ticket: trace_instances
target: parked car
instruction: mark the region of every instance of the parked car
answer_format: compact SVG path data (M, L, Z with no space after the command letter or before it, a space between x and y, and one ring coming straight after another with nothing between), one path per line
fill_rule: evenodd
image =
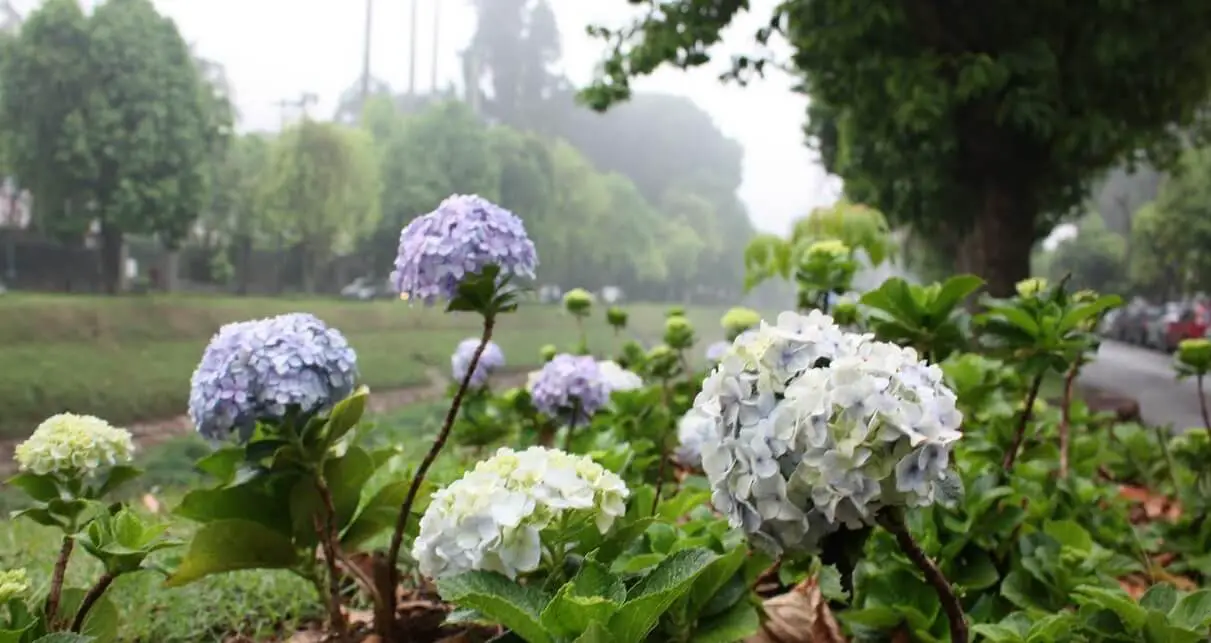
M1154 308L1144 323L1145 333L1143 344L1147 347L1163 351L1167 345L1167 338L1170 326L1178 321L1181 315L1182 306L1175 302L1170 302Z
M390 284L383 280L377 280L371 277L359 277L340 289L340 295L344 298L365 301L393 296Z
M1141 299L1134 299L1117 314L1112 325L1109 329L1108 336L1119 341L1136 344L1144 344L1146 336L1145 324L1147 320L1153 314L1153 308L1145 301Z
M1175 351L1179 343L1185 339L1206 337L1208 329L1209 316L1207 308L1202 304L1183 305L1179 310L1175 318L1168 322L1166 326L1163 346L1159 347L1169 352Z

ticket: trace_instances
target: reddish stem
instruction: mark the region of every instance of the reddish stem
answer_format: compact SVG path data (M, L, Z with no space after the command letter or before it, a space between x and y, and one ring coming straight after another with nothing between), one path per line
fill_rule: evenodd
M1027 427L1032 416L1033 408L1043 380L1043 374L1039 373L1033 380L1023 410L1016 428L1012 444L1005 454L1002 465L1005 472L1011 471L1022 444Z
M1061 420L1058 428L1060 453L1059 458L1059 477L1064 478L1068 477L1069 466L1071 407L1073 401L1074 385L1080 369L1078 361L1072 365L1066 375L1061 406Z

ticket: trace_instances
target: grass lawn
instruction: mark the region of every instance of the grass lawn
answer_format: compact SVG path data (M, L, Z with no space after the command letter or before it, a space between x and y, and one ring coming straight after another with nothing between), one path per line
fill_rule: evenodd
M179 415L186 410L189 379L210 337L223 323L298 311L311 312L343 332L357 350L363 381L373 388L391 388L424 383L427 363L445 371L449 353L463 338L479 335L478 318L464 314L451 314L392 301L358 302L316 298L286 299L185 296L118 297L38 295L5 295L0 304L0 437L22 437L48 415L65 411L96 414L118 425ZM502 319L495 336L513 367L537 364L539 349L544 343L570 347L579 335L573 319L555 306L529 305ZM662 330L665 305L639 304L627 306L630 315L629 335L655 341ZM590 346L598 353L610 353L618 341L604 321L604 311L599 307L587 325ZM690 308L687 312L705 341L721 337L718 321L724 309Z
M213 576L178 589L162 588L163 577L154 572L141 572L119 578L107 594L124 617L120 640L127 643L218 643L234 632L244 633L257 640L293 629L298 622L322 617L321 605L313 587L288 572L252 571ZM169 513L178 501L183 489L202 480L192 469L198 453L209 448L192 438L179 438L149 449L139 460L148 473L131 491L135 506L142 506L137 500L146 490L152 492L165 508L160 519L172 522L171 534L186 538L192 527L190 522L173 519ZM0 569L25 568L39 591L45 591L59 546L59 533L26 520L0 520ZM420 460L446 409L445 403L417 404L377 419L365 436L368 442L421 445L414 451L406 451L390 469L403 476L403 469ZM77 549L68 570L68 587L86 587L96 580L100 568L86 553ZM466 462L449 447L435 465L429 479L448 482L461 473ZM170 550L156 560L171 568L174 553ZM5 492L5 499L13 506L12 492Z

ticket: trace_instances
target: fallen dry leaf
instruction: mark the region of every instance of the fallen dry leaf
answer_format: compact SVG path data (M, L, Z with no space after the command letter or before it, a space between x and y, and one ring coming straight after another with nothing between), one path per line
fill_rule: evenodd
M1129 517L1130 521L1135 524L1165 520L1171 522L1178 520L1182 514L1182 507L1177 500L1161 494L1157 494L1146 488L1132 485L1119 485L1119 496L1135 505L1131 508Z
M294 633L286 643L324 643L327 635L323 632L318 630L305 630Z
M808 578L787 593L766 600L762 603L765 615L760 631L746 639L743 643L845 643L846 639L842 634L840 628L820 590L815 578Z
M145 493L142 498L142 503L147 510L153 514L159 514L162 506L155 496L149 493Z

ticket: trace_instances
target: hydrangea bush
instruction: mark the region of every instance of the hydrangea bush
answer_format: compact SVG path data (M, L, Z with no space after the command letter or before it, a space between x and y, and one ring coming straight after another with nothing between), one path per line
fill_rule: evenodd
M456 383L467 379L470 389L481 389L487 386L491 375L505 366L505 356L502 349L494 342L488 342L477 361L473 372L471 368L471 361L481 342L479 338L468 338L459 343L451 357L451 372Z
M593 415L609 401L610 390L602 376L602 372L597 360L590 356L578 356L565 353L556 356L544 365L531 380L529 388L533 403L539 411L568 425L573 426L586 424Z

